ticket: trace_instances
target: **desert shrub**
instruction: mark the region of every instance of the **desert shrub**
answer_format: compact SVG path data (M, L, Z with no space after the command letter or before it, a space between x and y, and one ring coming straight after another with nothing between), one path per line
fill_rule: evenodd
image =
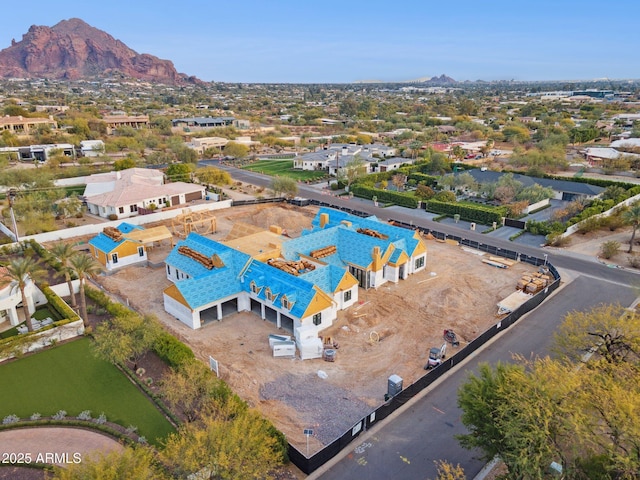
M114 221L118 219L118 216L115 214L109 214L108 217L109 220Z
M558 232L553 232L547 235L547 244L553 246L558 247L562 247L567 246L570 242L570 237L564 237Z
M607 228L611 231L614 231L625 226L626 224L620 215L614 215L601 219L602 226Z
M631 267L634 268L640 268L640 256L629 256L628 258L628 262Z
M162 359L169 365L173 367L180 367L185 363L195 358L193 351L186 345L171 335L163 332L157 340L153 348L156 353Z
M618 241L610 240L612 241L607 241L601 244L600 251L602 257L606 259L610 259L618 253L621 245Z
M601 226L601 222L599 218L593 217L589 217L580 224L578 228L578 232L584 235L590 232L597 231Z

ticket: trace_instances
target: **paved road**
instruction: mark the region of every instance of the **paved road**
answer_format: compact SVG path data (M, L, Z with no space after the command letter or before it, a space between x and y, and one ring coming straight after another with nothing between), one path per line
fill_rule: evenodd
M381 479L394 478L413 479L436 478L435 460L442 459L461 464L469 478L473 478L484 466L483 462L474 457L474 453L462 449L454 438L455 434L464 433L465 429L459 420L461 413L456 405L457 389L465 380L469 371L475 371L479 362L510 361L513 353L525 355L546 355L550 346L551 335L568 312L576 310L585 311L601 303L619 303L625 306L631 305L637 296L637 287L640 283L640 276L631 271L608 267L591 258L558 250L518 244L499 238L490 238L480 233L461 229L455 225L435 223L422 211L400 208L386 209L375 207L370 202L333 197L303 184L300 189L301 196L368 213L385 220L390 218L450 235L464 236L480 243L490 243L498 247L541 258L546 255L549 261L560 269L564 285L540 306L494 340L485 348L471 355L460 368L447 375L446 381L439 382L386 420L358 438L351 449L345 449L336 459L312 474L309 478L334 479ZM235 179L267 187L271 179L262 175L221 166L230 171Z

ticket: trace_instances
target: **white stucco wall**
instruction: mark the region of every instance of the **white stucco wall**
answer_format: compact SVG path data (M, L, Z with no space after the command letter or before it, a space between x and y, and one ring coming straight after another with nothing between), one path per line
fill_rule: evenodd
M163 294L164 306L165 311L173 316L188 326L193 329L199 329L201 326L199 319L199 314L197 314L190 309L166 294Z
M40 243L42 243L101 233L106 226L116 227L121 224L123 220L116 220L95 224L87 225L33 235L21 238L21 240L26 240L33 239ZM142 225L161 221L173 218L183 213L182 209L171 210L163 211L147 215L140 215L127 219L126 222L135 225ZM204 211L213 211L232 207L232 200L224 200L226 201L204 203L187 207L193 212Z

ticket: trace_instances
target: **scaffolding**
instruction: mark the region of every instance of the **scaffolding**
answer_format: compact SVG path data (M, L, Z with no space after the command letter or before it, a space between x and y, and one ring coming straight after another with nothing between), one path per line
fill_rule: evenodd
M204 235L216 233L216 218L211 211L194 212L189 209L183 209L181 214L175 217L171 221L171 232L175 235L181 238L185 238L192 232Z

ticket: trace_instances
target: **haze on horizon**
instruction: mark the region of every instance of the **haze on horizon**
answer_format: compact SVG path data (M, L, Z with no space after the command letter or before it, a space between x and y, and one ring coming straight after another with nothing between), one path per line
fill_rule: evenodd
M640 51L640 32L636 27L640 14L640 2L627 0L566 2L547 0L532 2L510 0L441 2L409 0L395 4L378 0L347 2L326 0L321 3L289 0L247 0L241 3L196 1L181 5L165 0L147 3L118 0L96 4L74 0L32 0L27 11L22 4L13 2L3 6L4 25L0 35L0 50L9 47L12 39L19 41L31 25L53 26L61 20L77 17L120 40L139 53L148 53L173 62L178 71L208 81L256 83L348 83L367 80L403 81L445 74L457 80L508 80L533 81L551 80L640 79L640 66L636 52Z

